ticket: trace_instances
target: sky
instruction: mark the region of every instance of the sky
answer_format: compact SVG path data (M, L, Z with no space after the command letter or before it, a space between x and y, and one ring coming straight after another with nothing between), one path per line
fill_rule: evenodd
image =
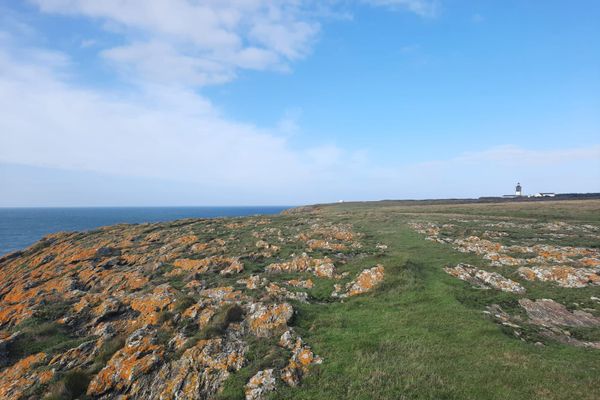
M538 192L600 192L600 2L593 0L568 1L488 0L279 0L0 0L0 206L105 206L292 205L354 200L460 198L510 194L519 181L526 195Z

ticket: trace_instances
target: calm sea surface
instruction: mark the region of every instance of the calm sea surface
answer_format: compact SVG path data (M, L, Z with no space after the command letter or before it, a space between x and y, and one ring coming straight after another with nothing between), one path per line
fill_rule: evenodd
M82 208L0 208L0 255L22 249L34 243L48 234L60 231L84 231L103 226L121 223L137 223L166 221L187 218L198 218L253 215L258 214L276 214L289 207L285 206L257 206L255 207L156 207Z

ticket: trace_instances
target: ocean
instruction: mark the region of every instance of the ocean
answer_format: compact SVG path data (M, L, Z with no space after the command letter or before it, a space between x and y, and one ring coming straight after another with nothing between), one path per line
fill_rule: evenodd
M29 246L48 234L61 231L84 231L103 226L121 223L139 223L169 221L177 219L244 216L260 214L277 214L290 206L250 206L246 207L129 207L51 208L0 208L0 256Z

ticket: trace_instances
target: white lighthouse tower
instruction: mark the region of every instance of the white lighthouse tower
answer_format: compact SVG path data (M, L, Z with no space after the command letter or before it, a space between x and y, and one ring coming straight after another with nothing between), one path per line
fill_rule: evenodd
M522 196L522 187L520 183L517 183L515 191L515 196L519 197Z

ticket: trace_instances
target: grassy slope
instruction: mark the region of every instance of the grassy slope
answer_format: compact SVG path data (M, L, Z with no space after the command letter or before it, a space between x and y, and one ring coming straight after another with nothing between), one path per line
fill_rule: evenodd
M347 270L356 271L380 261L386 266L386 284L373 294L351 299L343 303L301 305L295 324L298 331L325 360L325 364L304 381L302 390L291 389L279 391L274 398L324 399L329 398L362 399L511 399L595 399L600 398L598 379L600 371L600 352L556 344L542 347L520 341L502 332L501 327L482 316L483 305L477 303L481 292L445 274L442 270L443 265L460 262L477 262L476 257L455 252L450 247L424 240L406 226L406 213L441 212L535 217L539 220L552 219L598 221L600 202L576 203L530 205L474 206L435 206L431 209L360 204L326 207L321 213L334 220L351 221L370 236L366 240L389 244L389 249L385 256L357 261L346 266ZM510 301L510 295L492 294L501 300Z

